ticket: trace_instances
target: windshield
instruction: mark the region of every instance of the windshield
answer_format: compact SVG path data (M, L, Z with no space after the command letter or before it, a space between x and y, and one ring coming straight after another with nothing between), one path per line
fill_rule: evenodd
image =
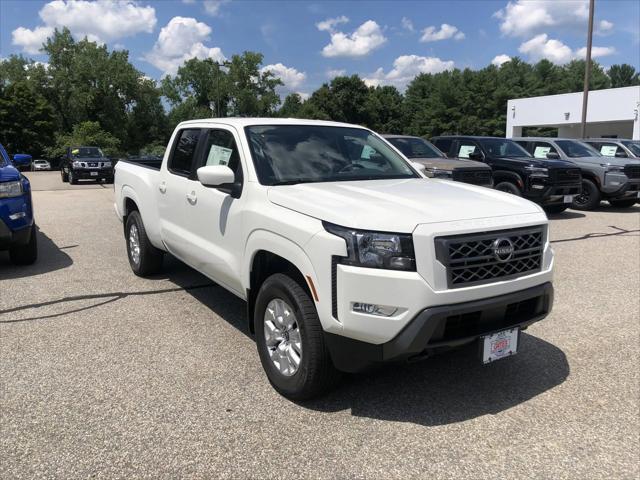
M487 154L491 156L502 157L533 157L526 150L514 141L509 139L491 138L482 138L477 139Z
M556 140L555 142L563 151L567 156L571 158L590 157L598 157L603 156L597 150L590 146L584 143L576 141L570 140Z
M624 141L620 142L623 143L636 157L640 157L640 142L636 141Z
M103 152L97 147L73 147L71 153L73 158L99 158L104 157Z
M408 158L441 158L445 155L433 145L425 140L420 138L406 137L395 137L386 139L399 150Z
M301 183L409 178L416 178L417 174L410 168L406 162L381 139L365 129L327 126L305 125L266 125L245 127L252 156L260 183L267 185L275 185Z

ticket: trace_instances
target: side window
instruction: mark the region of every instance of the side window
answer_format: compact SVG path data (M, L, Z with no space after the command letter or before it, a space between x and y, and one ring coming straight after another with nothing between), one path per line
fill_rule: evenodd
M611 143L601 143L598 145L592 145L604 156L615 157L618 152L623 152L626 157L626 152L622 148L615 144Z
M180 175L187 176L191 173L193 164L193 159L195 155L198 143L200 137L201 129L186 129L180 131L176 138L171 156L168 165L168 169L173 173Z
M535 142L533 151L532 153L535 158L545 158L546 160L548 152L554 153L558 153L556 149L550 144L545 142Z
M478 146L474 143L467 140L460 140L458 145L458 149L457 156L460 158L469 158L469 155L473 153L480 153Z
M241 173L241 165L239 151L233 135L230 131L224 130L209 130L207 139L205 145L202 166L220 165L227 166L233 170L236 175L236 180Z
M449 154L452 142L452 138L438 138L433 142L436 146L439 149L443 152L448 156Z

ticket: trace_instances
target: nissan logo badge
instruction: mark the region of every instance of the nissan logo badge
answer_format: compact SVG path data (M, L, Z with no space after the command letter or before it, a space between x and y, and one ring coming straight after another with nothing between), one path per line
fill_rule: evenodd
M500 262L505 262L509 261L512 257L514 252L514 246L511 240L507 238L497 238L492 245L492 249L494 257Z

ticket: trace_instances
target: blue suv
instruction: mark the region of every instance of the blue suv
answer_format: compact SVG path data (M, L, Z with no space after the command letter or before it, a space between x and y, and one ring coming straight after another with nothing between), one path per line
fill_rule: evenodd
M37 258L37 238L33 212L30 183L28 179L20 173L17 167L27 167L31 162L31 155L17 154L11 159L2 145L0 143L0 250L8 250L12 263L25 265L34 263Z

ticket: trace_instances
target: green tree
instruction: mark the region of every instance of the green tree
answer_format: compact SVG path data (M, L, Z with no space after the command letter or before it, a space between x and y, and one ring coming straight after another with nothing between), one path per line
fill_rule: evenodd
M86 121L75 125L71 133L61 133L56 136L55 145L47 150L50 157L58 157L64 154L68 146L96 146L101 148L106 155L111 156L115 156L121 154L119 139L103 129L98 122Z
M640 85L640 74L636 71L634 67L628 64L621 64L619 65L612 65L607 73L610 79L611 87L616 88Z
M278 112L278 116L286 118L292 118L299 117L304 103L300 94L296 93L290 93L285 99L281 107Z
M404 99L395 86L378 86L370 88L366 102L368 122L367 126L376 131L383 133L391 133L400 134L404 132L405 126L405 122Z
M261 66L263 59L263 55L259 53L246 51L241 55L233 55L230 62L227 78L230 100L229 105L230 113L235 116L269 116L274 115L276 108L280 103L280 98L275 89L283 83L280 79L276 78L271 71L261 71Z

